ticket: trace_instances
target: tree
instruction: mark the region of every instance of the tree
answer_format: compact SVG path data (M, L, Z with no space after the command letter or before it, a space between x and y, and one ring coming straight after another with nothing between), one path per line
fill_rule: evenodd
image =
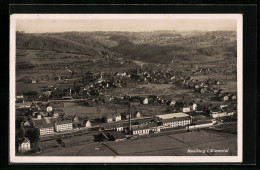
M31 128L27 129L25 136L26 137L28 137L29 138L31 143L37 143L39 140L39 134L38 129L34 128Z

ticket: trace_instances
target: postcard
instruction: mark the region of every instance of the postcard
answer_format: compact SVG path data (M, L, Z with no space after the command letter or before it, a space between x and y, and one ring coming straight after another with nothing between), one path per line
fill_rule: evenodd
M10 116L9 122L10 128L10 146L9 151L10 163L214 163L242 162L243 126L242 122L243 112L243 80L242 31L243 21L242 14L11 14L10 19Z

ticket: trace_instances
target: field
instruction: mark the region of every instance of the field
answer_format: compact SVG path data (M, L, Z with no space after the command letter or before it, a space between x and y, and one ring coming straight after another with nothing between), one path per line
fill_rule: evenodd
M65 113L72 116L76 114L81 117L85 117L87 116L89 118L94 118L101 117L108 114L113 114L116 112L113 109L106 106L97 106L89 107L82 105L76 104L78 103L68 102L64 102L64 107L61 107L61 109L63 109Z
M217 132L207 132L202 130L199 132L195 131L184 133L175 134L164 136L155 137L138 139L139 140L116 142L108 142L105 144L111 147L109 148L100 143L93 143L66 148L64 148L54 151L40 154L41 156L45 155L60 156L113 156L117 155L120 156L205 156L209 155L218 156L232 156L237 155L237 145L236 141L237 139L236 135L232 134ZM212 149L221 150L225 149L229 151L226 152L204 153L199 152L195 153L189 153L188 150L197 150L205 150Z
M124 105L114 104L108 104L100 106L87 106L81 105L77 103L73 102L63 102L62 106L56 108L60 108L63 109L66 114L70 116L74 116L76 114L80 117L82 118L87 117L91 119L98 118L98 117L101 118L102 116L115 114L116 112L118 113L122 113L128 111L128 107ZM166 108L162 106L151 106L151 104L148 108L146 105L140 105L131 108L131 112L139 111L142 115L143 116L152 116L156 114L162 113L162 112L166 111Z

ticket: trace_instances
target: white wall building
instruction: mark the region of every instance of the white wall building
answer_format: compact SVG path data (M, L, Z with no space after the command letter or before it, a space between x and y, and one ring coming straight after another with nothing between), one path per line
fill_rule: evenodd
M72 130L73 128L73 123L70 121L61 121L63 122L58 122L55 127L56 127L56 130L57 132L64 131Z
M42 135L46 135L54 133L54 127L52 126L50 127L40 127L39 129L41 137Z
M185 113L192 111L191 110L190 106L184 106L180 108L180 112L181 111Z
M18 147L18 151L22 153L25 152L29 151L31 149L30 142L29 138L24 137Z
M90 120L86 120L83 122L83 126L87 127L91 127L92 126Z
M147 99L146 97L143 101L144 106L145 105L149 103L148 97Z
M120 114L117 114L113 115L113 120L116 121L120 121L121 119L121 115Z
M210 114L212 118L216 118L228 116L227 112L215 111L217 112L211 112Z

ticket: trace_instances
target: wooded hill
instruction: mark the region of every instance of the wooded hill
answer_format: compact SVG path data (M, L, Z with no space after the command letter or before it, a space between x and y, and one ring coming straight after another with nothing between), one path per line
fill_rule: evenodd
M54 51L64 53L71 53L91 55L93 56L107 54L116 55L124 58L137 60L154 63L169 63L172 59L179 60L190 61L198 59L200 58L196 56L213 57L217 55L227 57L236 58L236 38L234 41L234 32L222 31L214 32L200 33L187 36L183 36L174 32L172 37L178 36L178 45L175 41L170 39L172 43L167 43L165 36L161 36L162 32L144 33L118 32L76 32L54 33L32 34L28 34L17 32L16 41L17 49ZM164 41L163 44L157 44L149 39L154 39ZM143 43L136 44L135 41L139 41L143 41ZM201 45L201 43L208 44L206 45Z

